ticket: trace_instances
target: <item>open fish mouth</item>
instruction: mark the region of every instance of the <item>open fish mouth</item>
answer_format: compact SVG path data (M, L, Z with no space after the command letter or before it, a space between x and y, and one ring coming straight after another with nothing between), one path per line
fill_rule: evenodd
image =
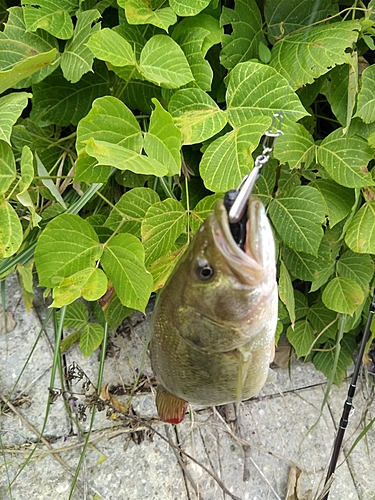
M230 224L227 210L221 200L215 206L214 214L215 222L213 226L213 233L215 241L223 256L230 267L236 274L241 274L242 277L251 274L252 277L251 282L263 279L265 270L269 270L275 268L275 245L272 230L262 203L257 197L251 196L248 202L245 214L239 222L235 224Z

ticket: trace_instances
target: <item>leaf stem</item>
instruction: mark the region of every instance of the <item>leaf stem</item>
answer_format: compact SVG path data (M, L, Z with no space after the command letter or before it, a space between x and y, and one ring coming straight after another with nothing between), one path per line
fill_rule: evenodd
M174 195L165 179L165 177L160 177L159 180L162 188L167 196L175 200L177 200L176 196Z
M189 245L190 241L190 220L191 214L190 209L189 190L189 186L188 179L185 175L185 182L186 202L186 208L188 217L187 218L187 242Z

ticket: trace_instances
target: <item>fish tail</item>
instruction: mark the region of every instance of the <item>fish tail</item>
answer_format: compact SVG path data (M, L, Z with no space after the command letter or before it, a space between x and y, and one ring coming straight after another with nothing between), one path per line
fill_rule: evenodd
M156 392L156 403L158 414L161 420L168 423L177 424L181 422L184 418L187 408L188 402L182 399L175 396L169 392L162 386L158 385Z

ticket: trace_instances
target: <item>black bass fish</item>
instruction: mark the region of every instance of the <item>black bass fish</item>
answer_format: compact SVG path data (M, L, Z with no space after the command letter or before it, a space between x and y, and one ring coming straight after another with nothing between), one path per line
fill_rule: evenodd
M183 420L188 402L201 405L218 405L247 399L257 394L265 384L269 373L269 366L274 354L274 339L277 321L278 307L274 237L263 205L258 198L251 196L247 206L246 232L243 251L237 244L232 235L224 202L220 200L200 228L159 295L153 315L150 349L152 367L158 383L156 401L159 416L164 422L178 423Z

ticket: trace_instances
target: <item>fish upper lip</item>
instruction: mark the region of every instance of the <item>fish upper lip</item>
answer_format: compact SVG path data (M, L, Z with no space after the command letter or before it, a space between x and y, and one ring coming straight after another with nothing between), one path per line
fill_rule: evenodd
M243 251L237 244L232 235L230 228L228 216L226 209L222 206L219 214L215 209L215 219L216 223L213 227L213 234L215 242L225 258L235 263L251 267L251 269L261 271L262 267L257 261L251 252L251 246L247 244L247 251ZM246 235L246 242L247 240L247 233Z

